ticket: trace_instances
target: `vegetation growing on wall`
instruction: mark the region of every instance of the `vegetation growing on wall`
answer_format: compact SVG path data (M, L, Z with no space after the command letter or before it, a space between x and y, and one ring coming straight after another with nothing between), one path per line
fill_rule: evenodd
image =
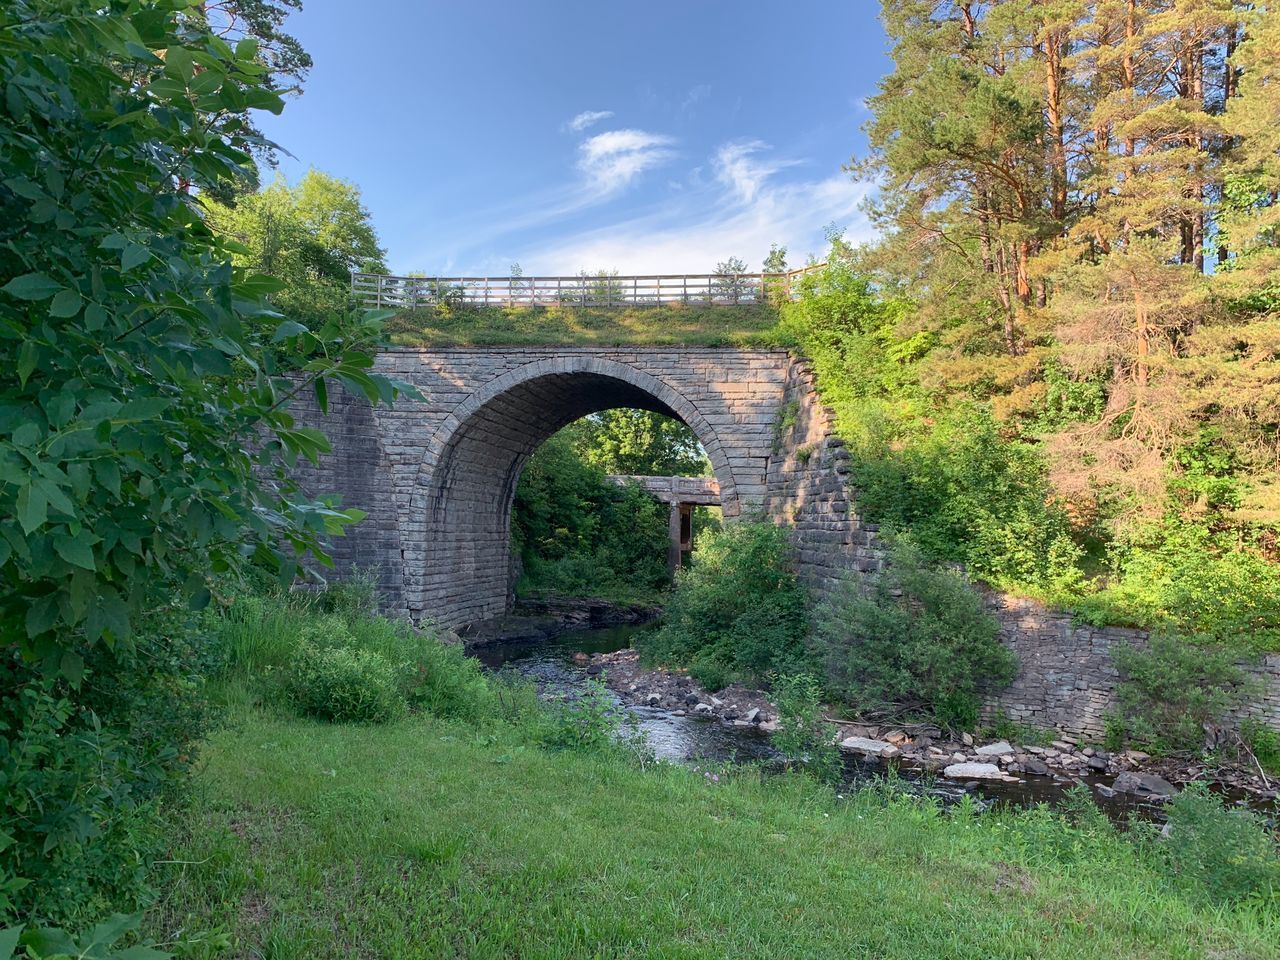
M776 307L767 304L745 305L666 304L659 306L580 307L576 306L493 307L446 305L401 312L387 324L387 331L394 343L412 346L564 345L626 345L775 346Z

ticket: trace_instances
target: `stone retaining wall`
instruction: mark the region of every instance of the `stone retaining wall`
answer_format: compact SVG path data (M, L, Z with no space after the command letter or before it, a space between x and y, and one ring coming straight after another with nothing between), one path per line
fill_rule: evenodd
M797 358L788 371L768 474L768 515L777 522L794 525L798 574L819 600L846 589L863 589L867 577L884 567L886 553L878 541L878 527L857 514L857 496L849 480L849 453L834 432L832 411L821 404L810 364ZM1002 640L1019 656L1020 674L1008 689L990 698L984 708L989 719L999 712L1025 725L1054 729L1088 740L1100 740L1104 733L1104 716L1112 704L1118 676L1109 653L1114 645L1146 642L1146 632L1118 627L1099 628L1075 623L1069 613L1050 609L1034 601L989 592L987 605L999 622ZM1280 654L1272 654L1255 672L1265 693L1245 711L1280 731Z

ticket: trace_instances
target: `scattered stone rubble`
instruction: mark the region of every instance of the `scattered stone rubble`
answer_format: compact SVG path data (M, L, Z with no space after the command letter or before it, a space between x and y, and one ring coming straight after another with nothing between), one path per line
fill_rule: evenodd
M844 753L872 759L887 760L962 781L992 780L1015 782L1028 776L1049 776L1061 782L1087 782L1100 796L1109 797L1122 793L1146 800L1166 799L1178 792L1175 785L1208 778L1225 787L1266 799L1278 797L1277 784L1240 769L1206 769L1202 763L1156 759L1138 750L1109 752L1065 735L1046 744L1013 744L1008 741L978 742L967 732L954 739L931 725L886 725L839 723L836 741ZM734 685L712 694L703 690L684 670L642 669L634 649L582 657L589 674L598 675L616 692L629 702L670 711L679 716L691 715L768 732L778 729L776 708L763 692Z
M600 673L608 686L625 699L636 704L667 710L678 716L692 715L717 720L736 727L753 727L765 733L777 731L776 710L763 692L735 684L714 693L705 692L685 671L641 668L637 651L628 649L610 653L593 654L589 659L588 674Z

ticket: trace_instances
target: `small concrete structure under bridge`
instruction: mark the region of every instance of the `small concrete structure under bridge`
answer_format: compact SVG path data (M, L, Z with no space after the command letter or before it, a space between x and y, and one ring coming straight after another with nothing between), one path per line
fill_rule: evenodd
M713 477L610 475L607 479L619 485L637 484L654 497L670 506L668 561L668 567L672 574L681 566L685 555L692 549L692 508L698 505L721 506L720 483Z

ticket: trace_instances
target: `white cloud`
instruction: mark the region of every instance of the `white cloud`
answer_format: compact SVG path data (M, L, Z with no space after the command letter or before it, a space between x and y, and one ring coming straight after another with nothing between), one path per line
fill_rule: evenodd
M751 204L770 176L797 162L790 160L760 160L755 154L771 149L770 145L759 140L727 142L717 150L714 163L717 179L732 190L741 201Z
M748 199L731 183L718 190L686 191L658 211L606 227L584 231L521 252L519 259L528 270L548 274L571 274L581 269L616 269L625 274L707 272L730 255L744 258L752 270L759 270L772 242L787 246L792 267L801 265L809 252L821 256L825 249L823 226L833 221L847 228L846 237L855 244L872 238L875 231L858 208L871 188L842 174L823 179L779 184L762 181Z
M584 111L578 114L565 124L566 129L575 133L584 131L596 123L614 117L614 111Z
M623 129L598 134L583 141L579 146L578 168L585 174L592 189L598 195L608 195L620 190L642 173L664 163L675 156L673 148L675 140L669 136L633 129Z

